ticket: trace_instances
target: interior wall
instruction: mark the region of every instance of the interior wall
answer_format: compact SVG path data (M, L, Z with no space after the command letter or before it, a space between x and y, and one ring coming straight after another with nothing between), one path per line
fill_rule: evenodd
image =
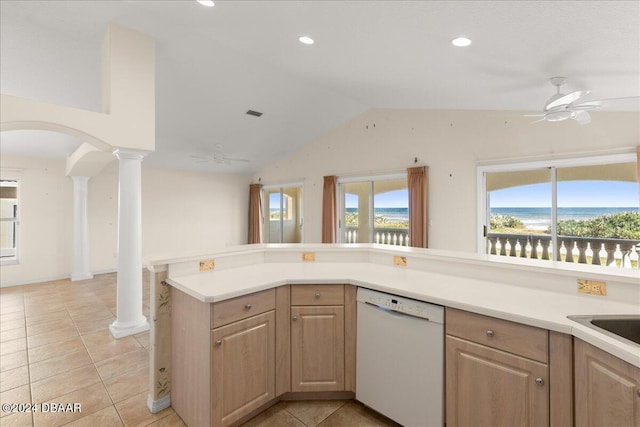
M142 208L143 256L174 252L213 251L232 245L246 243L248 222L248 188L250 176L220 174L151 168L145 167L143 161L142 176ZM2 156L2 178L16 178L20 180L20 264L2 266L0 286L36 282L69 277L73 266L73 185L71 179L65 176L65 161ZM97 273L117 270L118 161L114 161L88 182L88 221L90 272Z
M65 162L61 160L53 160L3 156L0 165L0 175L2 179L15 179L19 180L18 199L18 213L19 221L18 254L19 264L1 265L0 284L22 283L37 278L55 279L70 276L73 259L72 237L73 229L72 217L73 213L73 184L70 178L65 176Z
M554 123L543 122L532 124L530 118L521 117L525 112L429 110L372 109L330 132L312 143L254 175L254 183L260 178L265 185L276 182L304 181L303 203L305 233L304 242L321 242L321 213L323 175L354 176L402 171L413 165L416 157L417 165L429 165L429 247L449 250L476 251L476 167L481 162L529 160L555 156L601 154L630 151L640 143L640 112L594 112L592 124L580 125L572 120Z

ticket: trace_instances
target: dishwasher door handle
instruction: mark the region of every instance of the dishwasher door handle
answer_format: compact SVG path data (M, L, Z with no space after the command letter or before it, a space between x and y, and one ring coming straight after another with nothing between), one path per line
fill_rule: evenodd
M413 315L411 314L394 311L394 310L379 306L379 305L367 302L363 303L366 304L382 312L391 316L399 319L401 318L412 317L420 320L429 321L429 318L422 317Z

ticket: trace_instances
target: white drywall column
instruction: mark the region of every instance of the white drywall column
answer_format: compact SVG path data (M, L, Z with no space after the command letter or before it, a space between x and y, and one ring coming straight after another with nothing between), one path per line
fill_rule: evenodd
M89 250L88 237L87 214L88 181L90 177L86 176L71 176L73 183L74 192L73 225L73 271L70 276L72 281L91 279L93 276L89 269Z
M117 319L108 327L116 339L149 330L149 324L142 312L142 240L141 205L141 166L142 160L146 153L137 151L119 149L113 152L119 163L118 225L117 296Z

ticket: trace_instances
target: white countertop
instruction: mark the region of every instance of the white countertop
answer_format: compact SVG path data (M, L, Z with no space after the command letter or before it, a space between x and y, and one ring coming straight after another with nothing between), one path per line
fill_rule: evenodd
M640 315L640 304L636 301L620 302L597 296L565 293L451 275L368 262L266 262L245 266L170 277L167 281L173 286L201 301L211 303L282 285L313 283L318 284L341 283L365 287L402 296L522 323L572 335L596 346L640 368L640 347L617 340L568 319L568 315L632 314Z

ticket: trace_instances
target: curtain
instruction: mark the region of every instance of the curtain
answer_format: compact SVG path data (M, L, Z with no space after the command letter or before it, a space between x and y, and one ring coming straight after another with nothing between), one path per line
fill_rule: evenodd
M249 244L258 243L262 243L262 219L263 215L262 211L261 194L262 184L250 184L249 203L249 223L248 242Z
M409 197L409 230L410 246L425 248L427 247L427 201L428 191L427 187L428 183L427 172L427 168L424 166L420 167L407 168L408 189Z
M637 177L639 193L639 198L640 196L640 146L637 146L636 151L637 149Z
M324 176L322 212L322 243L336 243L337 226L336 228L337 214L336 192L337 182L337 176Z

